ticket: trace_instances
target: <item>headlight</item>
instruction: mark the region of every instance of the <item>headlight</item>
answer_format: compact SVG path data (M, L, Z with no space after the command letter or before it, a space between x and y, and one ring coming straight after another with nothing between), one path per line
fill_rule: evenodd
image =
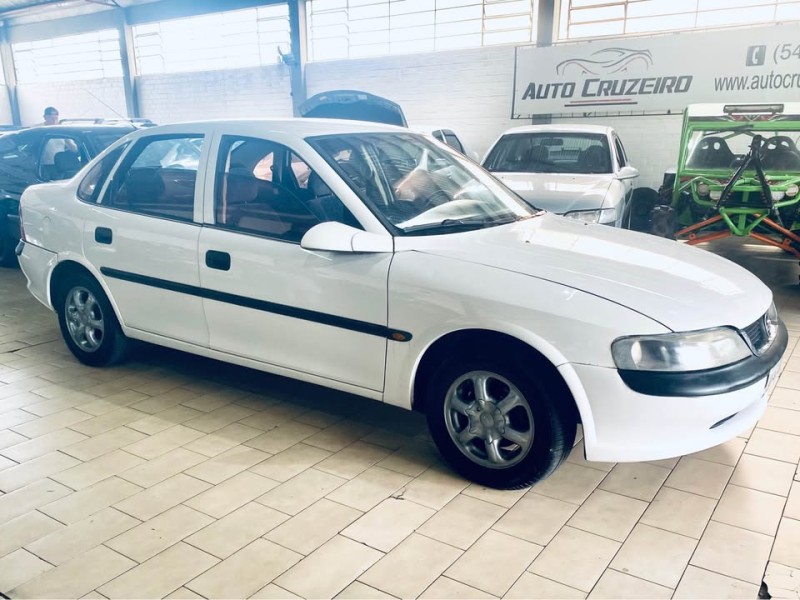
M724 327L695 332L624 337L614 341L611 348L614 361L619 369L628 370L681 372L696 371L718 367L733 363L753 355L746 343L735 329Z
M607 208L603 209L589 210L574 211L566 213L562 216L588 223L599 223L603 224L608 223L614 223L616 220L616 208Z
M785 195L788 197L793 197L797 195L800 191L800 187L796 184L791 184L793 185L788 186L786 190Z
M710 192L710 197L712 200L717 201L721 198L722 192L721 190L715 190Z
M701 183L697 185L696 190L698 195L701 196L706 196L710 193L710 188L708 184L704 183Z
M771 194L773 202L774 201L779 201L783 199L785 195L785 192L781 191L779 191L771 190Z

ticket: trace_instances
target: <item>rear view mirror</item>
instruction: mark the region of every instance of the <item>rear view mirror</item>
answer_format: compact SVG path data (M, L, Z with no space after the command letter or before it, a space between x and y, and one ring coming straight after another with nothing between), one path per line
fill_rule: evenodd
M338 222L325 222L314 226L304 235L301 241L301 247L307 250L342 252L384 253L393 251L394 245L391 237L367 232Z
M630 179L635 178L639 176L639 170L631 166L623 166L619 171L617 175L619 179Z
M552 138L544 138L540 141L540 145L549 147L554 146L563 146L564 142L562 138L550 137Z

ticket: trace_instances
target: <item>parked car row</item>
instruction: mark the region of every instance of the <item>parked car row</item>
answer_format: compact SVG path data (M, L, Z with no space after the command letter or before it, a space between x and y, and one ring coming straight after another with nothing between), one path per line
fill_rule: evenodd
M754 425L766 406L766 390L787 344L787 333L774 308L769 288L747 271L715 255L657 237L596 224L619 224L634 174L612 130L524 129L505 135L488 154L486 165L506 180L507 185L452 148L427 136L394 126L319 119L188 123L135 131L107 147L71 179L31 186L22 194L20 260L31 294L56 313L66 345L81 362L102 367L124 359L129 339L142 340L347 391L425 413L436 446L455 470L484 485L502 488L524 487L551 474L571 451L578 422L582 423L587 459L603 461L655 460L693 452L724 442ZM558 190L574 196L585 182L594 200L558 208ZM565 218L537 208L546 191ZM530 190L529 203L509 189Z

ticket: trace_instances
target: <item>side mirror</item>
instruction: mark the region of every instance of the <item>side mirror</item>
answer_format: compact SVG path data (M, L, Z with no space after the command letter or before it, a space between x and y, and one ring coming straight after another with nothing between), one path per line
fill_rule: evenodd
M639 173L638 169L628 165L621 168L617 175L619 179L630 179L638 177Z
M356 253L386 253L393 252L394 248L393 239L389 236L374 234L337 222L325 222L314 226L304 235L301 241L301 247L308 250Z

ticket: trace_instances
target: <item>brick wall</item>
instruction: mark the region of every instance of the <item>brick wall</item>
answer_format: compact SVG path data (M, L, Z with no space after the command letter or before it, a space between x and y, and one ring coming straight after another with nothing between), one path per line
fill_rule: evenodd
M42 121L43 109L47 106L55 106L59 110L61 118L125 117L127 113L123 82L121 78L34 84L21 84L17 86L21 120L24 125L31 125Z
M140 108L142 115L160 124L201 119L222 118L269 117L283 118L292 116L291 88L289 68L281 65L267 67L244 69L143 76L138 79Z

